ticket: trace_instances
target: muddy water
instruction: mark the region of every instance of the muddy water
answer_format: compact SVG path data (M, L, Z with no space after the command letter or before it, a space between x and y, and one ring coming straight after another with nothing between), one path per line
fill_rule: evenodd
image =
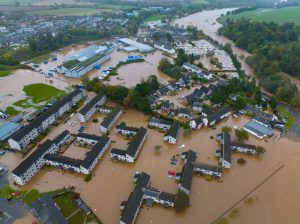
M0 79L0 108L3 109L15 102L21 99L25 99L26 95L23 91L23 87L30 84L37 83L42 83L55 86L56 87L60 89L64 89L68 87L68 84L62 81L55 79L51 78L47 78L39 73L34 71L19 69L21 70L16 70L14 73L9 76Z
M243 205L239 217L233 220L234 223L252 223L266 223L260 220L270 219L270 223L297 223L298 206L294 206L299 202L300 194L298 177L300 148L298 144L284 139L266 142L251 137L248 143L265 146L267 153L260 159L234 154L233 159L232 169L224 173L223 183L218 183L214 181L208 182L203 178L194 176L193 181L191 198L192 206L183 214L178 215L171 209L165 209L159 206L151 208L142 208L136 223L155 223L159 224L172 223L206 224L211 222L225 210L238 201L281 165L285 164L284 168L271 178L267 183L257 190L251 196L258 199L250 205ZM177 146L185 143L186 149L192 149L198 152L198 161L214 164L219 164L214 155L219 143L209 137L218 133L223 125L237 126L239 127L248 122L248 118L239 118L234 120L230 119L218 125L218 130L213 130L206 128L193 132L190 137L185 137L181 134L178 144L174 146L162 141L163 133L149 129L148 137L136 163L132 164L113 162L109 159L109 150L104 156L95 169L92 181L88 183L84 182L82 175L71 175L67 173L62 173L55 169L46 168L39 172L24 189L36 188L42 191L46 191L73 185L77 187L84 200L88 203L105 224L118 223L120 213L119 206L122 200L127 199L133 188L132 177L136 171L144 171L150 174L152 179L151 186L168 192L176 193L178 184L166 174L169 170L180 171L183 164L178 163L176 166L170 165L170 157L183 151ZM119 122L125 121L128 126L146 127L149 117L139 112L132 110L128 110L120 117ZM54 138L57 134L66 129L76 134L80 125L77 117L73 116L70 121L76 123L73 127L63 123L50 133L49 138ZM128 141L111 131L110 136L114 142L111 146L126 149ZM87 133L99 134L99 124L90 122L86 130ZM241 157L245 158L248 162L243 166L237 165L236 160ZM155 152L154 145L161 145L162 149L160 153ZM10 162L15 165L21 160L15 155L15 160ZM6 154L1 160L5 161L10 154ZM104 116L96 115L100 122ZM283 189L288 190L288 196L284 193ZM76 157L76 149L73 156Z
M235 46L233 42L227 38L223 36L218 35L217 31L222 25L216 21L223 14L225 14L230 11L234 10L234 8L226 8L224 9L219 9L207 11L205 11L197 13L184 17L175 20L175 23L181 25L186 26L184 27L191 25L195 26L200 30L201 30L206 34L210 36L215 40L225 45L227 43L231 44L234 53L238 56L244 55L246 57L250 56L249 52L246 51ZM243 60L239 58L239 60L242 64L243 68L246 72L246 73L250 75L253 74L253 71L249 65Z

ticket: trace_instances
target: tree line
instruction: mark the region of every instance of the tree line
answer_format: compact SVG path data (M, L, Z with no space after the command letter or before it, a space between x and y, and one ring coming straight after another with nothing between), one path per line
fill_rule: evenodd
M256 22L243 18L237 21L227 20L225 26L221 28L220 33L233 40L237 46L242 48L252 53L252 56L246 60L253 68L255 72L260 78L260 83L264 89L273 94L278 99L289 103L295 107L300 108L300 94L298 88L282 73L286 73L295 77L300 77L300 52L299 29L292 23L286 23L282 25L278 25L274 23Z

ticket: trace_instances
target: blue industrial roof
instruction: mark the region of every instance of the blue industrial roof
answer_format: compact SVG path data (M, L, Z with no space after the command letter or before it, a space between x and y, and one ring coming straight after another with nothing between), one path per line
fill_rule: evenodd
M260 136L262 136L269 135L273 133L273 129L269 127L267 127L258 123L259 122L251 121L247 123L244 127L245 128L256 133Z
M18 130L22 127L20 124L12 122L8 121L10 122L3 123L5 124L0 125L0 141L2 141L9 137L12 134Z

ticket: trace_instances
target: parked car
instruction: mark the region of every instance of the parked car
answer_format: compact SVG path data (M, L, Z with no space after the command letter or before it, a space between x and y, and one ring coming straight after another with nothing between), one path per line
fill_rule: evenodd
M86 128L86 126L81 126L79 130L79 132L83 132Z
M4 155L6 152L4 149L0 149L0 156Z

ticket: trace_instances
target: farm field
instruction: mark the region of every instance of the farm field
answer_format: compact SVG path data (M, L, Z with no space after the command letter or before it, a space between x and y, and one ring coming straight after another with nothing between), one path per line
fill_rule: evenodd
M282 24L286 22L293 22L297 25L300 26L300 6L296 6L298 7L290 7L278 9L258 9L253 11L249 11L243 12L237 14L231 15L224 17L224 19L226 18L230 18L235 20L238 19L243 18L241 17L252 19L256 21L273 22L280 24Z
M36 11L28 12L28 14L50 15L67 16L78 16L91 15L98 14L114 12L112 8L103 8L99 9L93 8L61 8L59 9L40 10Z
M149 17L144 21L147 22L156 21L161 19L165 16L163 15L157 15Z

